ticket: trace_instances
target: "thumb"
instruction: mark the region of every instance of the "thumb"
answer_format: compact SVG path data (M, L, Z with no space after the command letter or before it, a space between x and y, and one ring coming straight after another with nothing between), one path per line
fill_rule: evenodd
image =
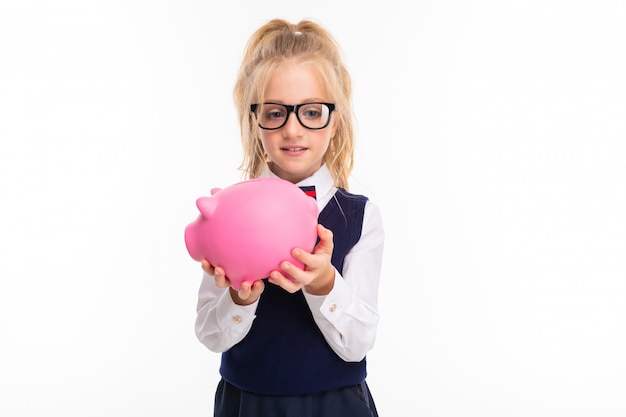
M326 228L322 225L318 223L318 235L320 240L316 248L316 252L325 252L329 254L332 254L334 246L333 239L333 235L332 231Z

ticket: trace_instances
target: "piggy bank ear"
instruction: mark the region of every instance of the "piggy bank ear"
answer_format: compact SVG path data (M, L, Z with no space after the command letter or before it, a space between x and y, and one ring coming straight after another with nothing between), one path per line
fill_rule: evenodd
M212 216L215 211L217 205L217 201L210 197L201 197L196 200L196 205L200 212L203 216L208 218Z
M212 188L211 191L211 195L215 195L217 192L221 191L221 188Z

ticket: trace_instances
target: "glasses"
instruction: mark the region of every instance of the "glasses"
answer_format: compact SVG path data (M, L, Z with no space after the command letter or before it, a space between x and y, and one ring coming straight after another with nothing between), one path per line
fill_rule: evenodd
M300 124L307 129L316 130L322 129L328 126L331 117L331 113L335 110L335 105L330 103L316 102L305 103L294 105L267 102L262 104L252 104L250 108L257 118L259 127L266 130L276 130L282 128L286 123L291 112L295 113Z

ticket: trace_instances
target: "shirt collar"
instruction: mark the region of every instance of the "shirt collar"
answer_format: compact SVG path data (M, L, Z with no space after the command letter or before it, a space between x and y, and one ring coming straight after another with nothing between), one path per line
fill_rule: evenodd
M329 170L324 163L313 175L295 184L298 186L315 186L318 201L323 200L328 193L334 190L333 180ZM262 172L260 177L269 177L280 178L275 174L266 166Z

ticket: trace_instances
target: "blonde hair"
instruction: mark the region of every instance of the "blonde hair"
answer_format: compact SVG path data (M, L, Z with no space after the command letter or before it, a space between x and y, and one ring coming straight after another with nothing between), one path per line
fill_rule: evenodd
M327 85L330 99L337 106L332 117L336 118L337 128L323 159L333 178L335 186L348 189L348 178L352 171L354 163L354 128L351 98L352 90L351 78L343 61L340 48L332 36L318 24L306 19L294 24L281 19L273 19L257 29L248 41L233 92L234 100L240 123L244 157L239 169L243 171L246 178L257 178L269 162L258 136L258 129L250 109L250 104L263 102L265 88L272 74L284 61L293 58L310 63L318 69Z

